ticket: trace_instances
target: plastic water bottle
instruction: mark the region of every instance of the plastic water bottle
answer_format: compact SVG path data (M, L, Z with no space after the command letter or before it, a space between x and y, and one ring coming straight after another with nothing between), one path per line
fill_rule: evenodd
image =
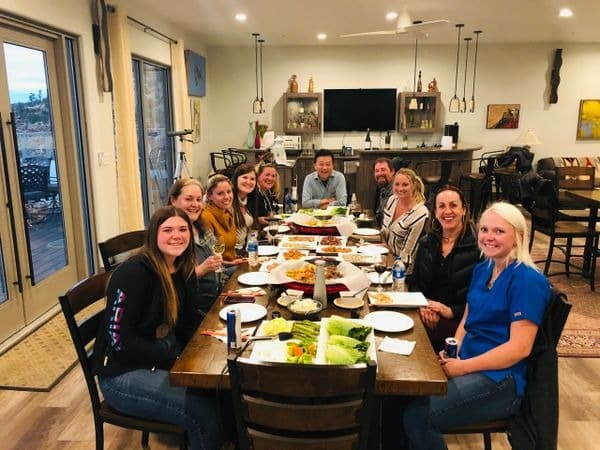
M289 188L285 188L284 201L284 213L288 214L292 214L293 212L292 196Z
M392 268L392 277L393 279L392 290L402 292L405 290L405 266L402 260L401 256L398 256L395 261Z
M249 235L247 244L248 262L250 268L255 268L258 264L258 249L257 232L253 230Z

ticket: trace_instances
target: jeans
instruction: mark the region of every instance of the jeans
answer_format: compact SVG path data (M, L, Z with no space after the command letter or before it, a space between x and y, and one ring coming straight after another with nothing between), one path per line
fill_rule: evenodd
M120 375L112 376L99 376L99 383L105 399L111 406L122 413L163 422L175 424L184 427L187 431L188 445L193 450L218 450L221 446L219 419L214 399L195 394L192 390L181 387L170 386L168 371L158 369L154 371L146 369L137 369Z
M410 448L414 450L448 450L441 430L452 427L461 426L484 421L506 418L518 412L522 399L516 395L514 379L510 376L497 383L481 373L472 373L464 376L448 379L448 393L444 396L434 396L417 398L407 406L404 415L404 430L410 444Z

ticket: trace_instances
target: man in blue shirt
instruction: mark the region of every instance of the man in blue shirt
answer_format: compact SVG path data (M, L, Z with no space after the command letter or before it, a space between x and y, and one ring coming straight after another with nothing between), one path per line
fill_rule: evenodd
M315 153L314 160L314 165L315 171L306 176L304 180L302 194L302 208L326 208L329 206L346 206L347 200L346 182L343 174L333 169L334 165L334 156L332 152L324 149L320 149Z

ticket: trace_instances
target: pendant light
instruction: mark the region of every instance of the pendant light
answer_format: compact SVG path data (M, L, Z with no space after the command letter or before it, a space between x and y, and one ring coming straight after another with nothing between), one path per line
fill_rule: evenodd
M263 95L264 91L263 74L263 43L266 41L263 39L259 39L258 41L260 45L260 113L265 113L266 111L266 107Z
M254 115L260 113L261 105L258 96L258 39L259 33L252 33L252 36L254 36L255 48L255 76L256 92L256 96L252 106L253 111Z
M456 24L456 28L458 29L457 38L457 48L456 59L455 80L454 95L451 100L449 106L449 112L459 112L460 106L460 101L457 95L457 84L459 64L460 42L461 30L464 24Z
M460 112L465 113L467 108L466 101L466 89L467 75L468 65L469 45L472 38L468 37L463 39L466 41L466 45L465 68L464 75L463 96L460 105Z
M478 50L478 46L479 36L482 32L482 30L477 30L473 32L476 36L476 43L474 59L473 77L472 92L469 109L470 113L475 111L475 99L474 95L476 75L477 64Z
M413 95L409 103L408 109L410 110L414 110L418 109L418 106L416 96L416 75L417 65L418 39L419 38L415 39L415 54L414 59L413 82Z

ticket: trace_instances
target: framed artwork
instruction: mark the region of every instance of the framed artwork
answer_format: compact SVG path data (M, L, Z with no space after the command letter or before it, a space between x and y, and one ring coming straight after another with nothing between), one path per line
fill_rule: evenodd
M186 67L188 87L188 96L204 97L206 93L206 61L204 57L190 50L185 50Z
M191 127L193 131L191 137L192 143L199 143L201 140L201 113L200 115L201 100L198 98L192 98L190 106L191 120Z
M486 129L514 129L518 128L519 122L520 104L489 104L487 108Z
M577 133L576 140L600 140L600 100L596 99L586 99L580 101L580 105L578 118Z

